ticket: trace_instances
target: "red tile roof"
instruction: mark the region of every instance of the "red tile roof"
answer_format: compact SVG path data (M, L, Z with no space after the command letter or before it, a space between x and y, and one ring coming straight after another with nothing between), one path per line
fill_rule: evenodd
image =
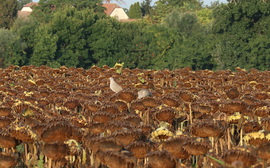
M109 16L113 11L115 8L122 8L116 4L112 3L104 3L102 6L106 8L104 11L106 14L107 15Z
M38 6L38 2L31 2L26 4L22 7L27 7Z

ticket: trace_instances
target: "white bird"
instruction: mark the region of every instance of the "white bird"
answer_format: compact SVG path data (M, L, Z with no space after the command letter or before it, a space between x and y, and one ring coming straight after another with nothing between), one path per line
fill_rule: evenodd
M110 89L116 93L121 92L119 91L123 90L121 86L116 83L112 77L108 78L110 79Z
M152 96L152 92L150 90L146 89L140 89L142 90L138 91L138 99L144 98L142 97Z

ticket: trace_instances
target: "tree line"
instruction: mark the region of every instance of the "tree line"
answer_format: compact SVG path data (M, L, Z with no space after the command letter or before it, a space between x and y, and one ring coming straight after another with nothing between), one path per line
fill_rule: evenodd
M132 4L127 12L130 17L139 19L132 22L121 22L104 14L101 0L40 0L39 6L34 6L34 10L28 18L17 18L17 9L19 4L17 0L4 0L4 3L0 4L0 49L0 59L2 67L13 65L27 65L59 67L63 65L70 67L78 67L89 68L94 65L99 66L107 65L112 66L117 62L124 62L126 67L130 68L151 69L174 69L188 67L195 69L209 69L213 70L232 69L239 67L247 69L254 68L261 70L268 70L270 66L270 31L269 27L270 19L270 0L241 0L233 1L223 4L216 2L209 6L203 6L201 2L197 0L159 0L151 7L151 0L146 0L141 3ZM8 6L9 10L4 10ZM10 16L5 18L1 16Z

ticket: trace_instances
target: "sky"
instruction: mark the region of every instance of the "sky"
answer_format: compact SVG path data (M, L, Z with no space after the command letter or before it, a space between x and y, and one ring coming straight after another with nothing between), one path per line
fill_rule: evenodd
M129 9L130 5L135 3L136 2L140 2L140 3L144 1L142 0L122 0L126 2L124 3L119 4L115 1L117 0L111 0L111 3L116 3L123 8ZM205 4L203 5L207 5L210 6L211 2L219 1L221 3L227 3L227 0L203 0L201 1ZM33 2L37 2L40 0L33 0ZM153 3L158 0L152 0L152 4Z

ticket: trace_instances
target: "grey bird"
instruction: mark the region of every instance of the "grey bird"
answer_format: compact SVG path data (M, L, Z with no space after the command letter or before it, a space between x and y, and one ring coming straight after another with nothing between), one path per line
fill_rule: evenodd
M140 89L142 90L138 91L138 99L144 98L142 97L152 96L152 92L150 90L146 89Z
M119 91L123 90L121 86L116 83L112 77L108 78L110 79L110 89L116 93L121 92Z

